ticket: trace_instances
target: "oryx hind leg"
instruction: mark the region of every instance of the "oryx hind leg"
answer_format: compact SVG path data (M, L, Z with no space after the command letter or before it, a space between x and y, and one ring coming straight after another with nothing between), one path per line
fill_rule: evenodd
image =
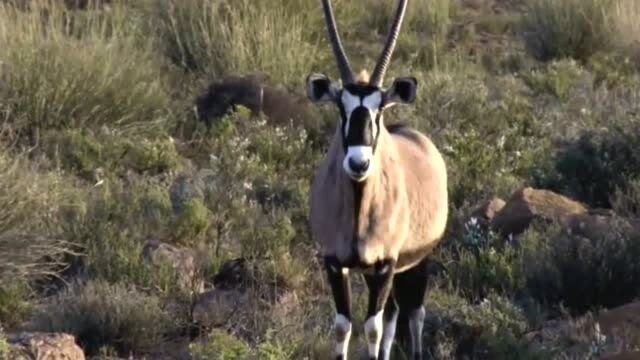
M409 333L408 335L411 346L411 358L414 360L419 360L423 359L422 337L425 314L424 301L428 283L427 258L414 267L401 273L397 273L394 277L393 288L394 295L398 304L400 316L403 320L402 326L404 321L408 322Z
M399 313L399 309L393 294L393 288L385 304L383 317L384 321L384 328L382 342L379 353L379 358L382 360L389 360L391 355L392 348L394 343L397 323Z

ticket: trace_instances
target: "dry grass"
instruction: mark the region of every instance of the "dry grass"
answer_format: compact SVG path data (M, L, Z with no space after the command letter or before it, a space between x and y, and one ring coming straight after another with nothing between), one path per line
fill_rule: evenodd
M622 48L629 52L636 59L640 59L640 23L638 20L640 17L640 2L633 0L620 0L614 4L613 19L613 23L617 33L617 40Z
M50 223L53 218L58 206L61 179L55 174L40 174L30 162L23 156L17 157L11 155L7 149L0 147L0 285L6 282L15 282L17 278L49 273L63 254L69 251L69 247L51 231Z
M68 10L59 1L40 0L29 3L33 10L25 12L10 4L0 3L0 62L3 66L2 80L13 91L12 101L0 105L0 111L10 111L13 129L33 136L43 128L89 127L98 128L102 126L121 127L142 123L147 127L162 119L169 104L168 94L164 90L159 61L152 54L151 40L140 40L135 16L125 12L125 5L114 5L107 9L88 12Z
M319 47L315 43L316 27L307 26L315 21L309 15L316 12L319 4L297 0L289 1L240 0L234 1L232 7L223 2L216 2L201 0L186 1L166 0L152 0L149 4L149 14L155 21L154 29L158 29L165 53L178 65L187 69L196 70L215 76L230 74L253 72L264 72L285 83L300 82L309 70L316 62Z

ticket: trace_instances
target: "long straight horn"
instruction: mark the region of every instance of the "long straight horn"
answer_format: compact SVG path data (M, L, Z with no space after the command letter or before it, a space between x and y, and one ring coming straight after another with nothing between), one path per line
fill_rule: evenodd
M398 3L394 19L387 35L385 45L381 54L377 62L371 77L370 84L379 87L381 86L395 46L403 20L407 5L407 0L399 0Z
M331 44L337 63L343 84L353 83L353 74L349 62L342 45L337 30L334 16L330 0L322 0L322 3L324 11L324 15L330 40Z

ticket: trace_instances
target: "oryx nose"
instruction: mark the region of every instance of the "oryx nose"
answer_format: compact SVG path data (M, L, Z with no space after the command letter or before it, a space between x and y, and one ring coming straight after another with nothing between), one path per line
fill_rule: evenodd
M370 163L369 159L356 159L352 158L350 158L348 162L349 166L353 172L358 173L364 173L369 167Z

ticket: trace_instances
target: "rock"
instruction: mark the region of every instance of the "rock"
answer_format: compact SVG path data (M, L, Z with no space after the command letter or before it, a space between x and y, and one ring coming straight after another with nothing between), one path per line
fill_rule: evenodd
M470 217L474 217L480 220L491 222L497 213L505 206L506 202L498 197L495 197L491 199L484 202L479 206L471 212Z
M491 222L491 226L498 231L506 235L510 234L517 235L521 233L527 229L531 222L537 219L551 221L555 220L560 221L564 221L571 215L587 213L587 208L580 203L563 196L547 190L539 190L528 187L524 187L513 194L504 206L495 216Z
M601 312L593 319L599 324L602 334L609 336L614 336L622 338L629 345L636 346L640 346L640 315L640 301L637 301Z
M622 306L607 310L595 315L590 314L571 320L553 320L545 322L540 329L526 334L524 337L533 351L549 350L555 348L560 344L574 343L573 347L564 348L563 352L568 354L573 353L577 354L584 350L585 345L591 346L595 343L600 343L599 347L606 357L600 358L609 360L640 359L639 352L633 352L619 351L622 349L637 348L640 344L640 300Z
M600 360L636 360L640 359L640 351L623 351L625 352L615 353L617 354L606 355L600 358Z
M238 316L238 312L245 312L249 302L248 294L234 290L227 290L213 289L199 295L197 299L193 311L193 318L196 323L202 326L209 327L224 326L228 321L232 320Z
M72 335L61 333L44 333L35 332L31 333L22 333L15 335L9 335L8 338L12 353L12 359L19 360L85 360L85 356L83 351L76 343L75 339Z
M150 240L145 243L143 248L142 255L143 260L152 265L159 266L164 263L169 265L178 275L178 285L189 292L200 293L204 292L204 281L197 278L197 267L194 254L191 249L181 249L171 245L154 240Z

